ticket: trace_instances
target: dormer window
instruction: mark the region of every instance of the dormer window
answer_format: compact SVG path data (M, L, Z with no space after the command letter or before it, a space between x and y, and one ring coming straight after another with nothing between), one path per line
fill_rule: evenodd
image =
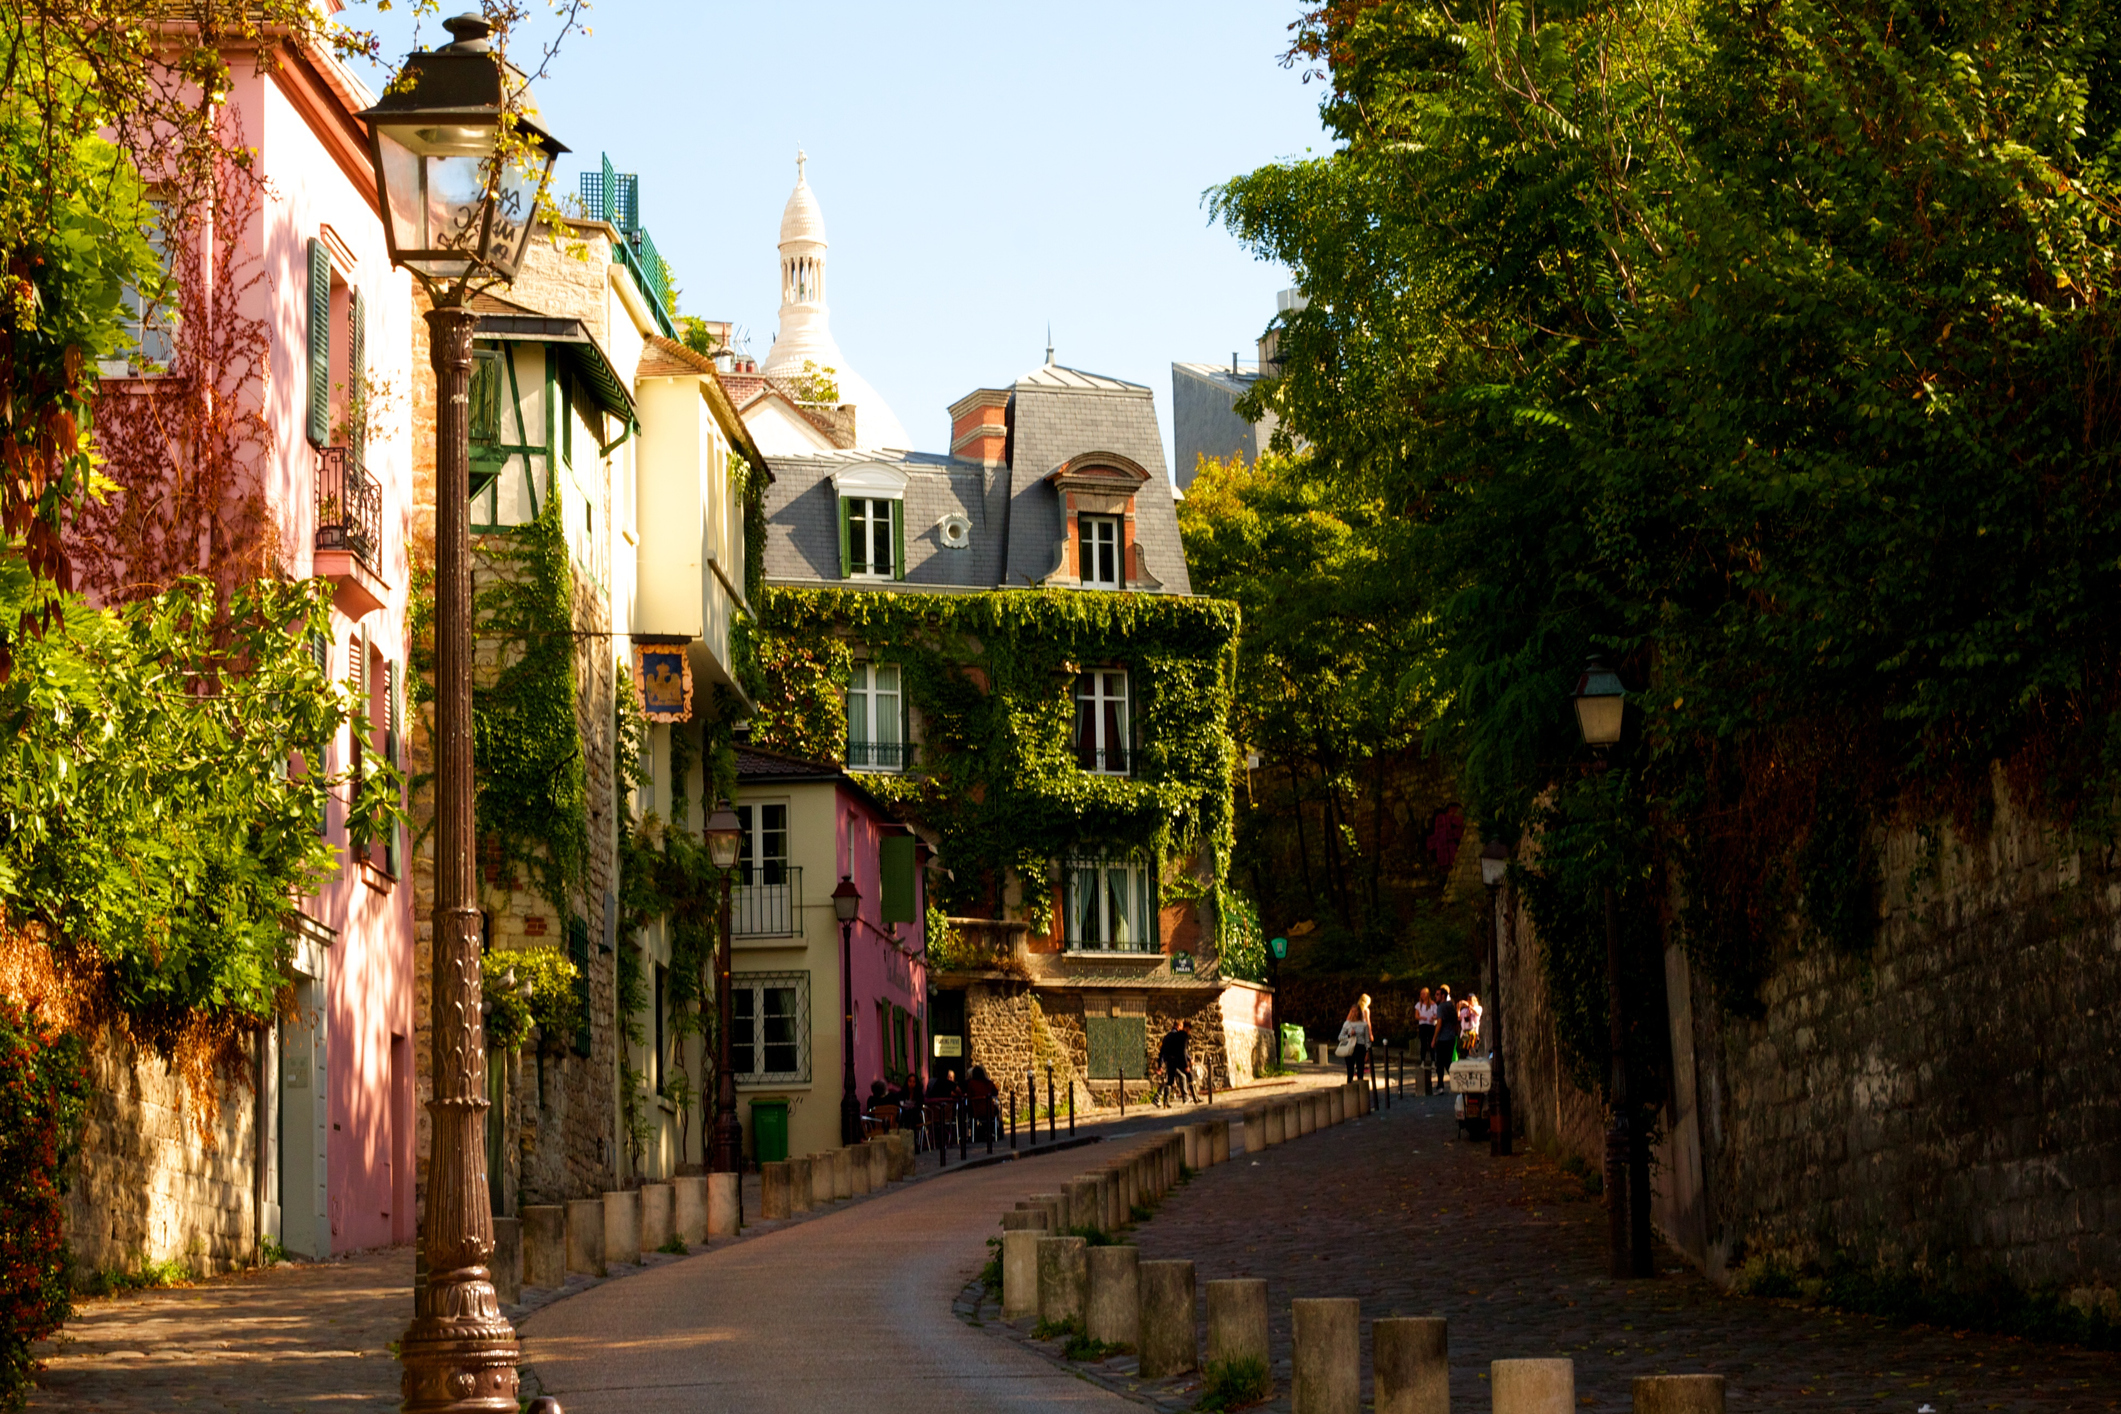
M907 474L884 464L869 464L834 473L833 481L838 495L839 544L842 575L848 579L904 580L906 571L904 505Z
M1079 514L1077 518L1079 541L1078 551L1081 582L1085 588L1116 589L1123 587L1122 556L1122 517L1110 515Z
M897 513L902 502L881 498L853 497L843 499L843 546L848 577L899 578L901 561L898 551L900 527Z

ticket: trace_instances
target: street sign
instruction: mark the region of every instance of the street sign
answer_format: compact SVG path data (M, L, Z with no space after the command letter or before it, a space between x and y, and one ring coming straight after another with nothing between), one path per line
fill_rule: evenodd
M1194 973L1194 959L1191 953L1176 953L1172 956L1171 969L1174 974L1190 975Z
M1269 946L1274 957L1278 960L1286 959L1288 951L1288 941L1286 937L1276 937L1270 940Z
M959 1035L933 1035L934 1053L935 1058L960 1058L963 1054L963 1040Z

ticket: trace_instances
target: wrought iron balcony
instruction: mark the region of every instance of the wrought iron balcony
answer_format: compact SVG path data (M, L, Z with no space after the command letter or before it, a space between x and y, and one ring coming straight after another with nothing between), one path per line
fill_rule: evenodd
M733 937L793 936L801 931L801 868L771 863L747 869L739 867L731 891L731 925Z
M848 741L846 751L846 764L849 769L894 772L909 770L914 765L917 752L915 743L909 741L863 742Z
M317 449L315 549L351 551L371 567L376 567L380 552L381 493L379 483L369 476L351 448L336 446Z

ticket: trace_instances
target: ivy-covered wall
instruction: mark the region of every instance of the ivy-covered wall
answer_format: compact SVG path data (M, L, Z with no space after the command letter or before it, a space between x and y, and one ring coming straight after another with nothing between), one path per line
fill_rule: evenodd
M1161 865L1163 904L1208 898L1227 881L1233 838L1233 788L1237 757L1229 726L1239 617L1235 605L1212 599L1052 590L942 594L766 587L759 591L735 652L747 691L759 707L751 738L759 745L817 759L845 761L845 692L856 653L899 665L920 741L918 770L904 775L864 773L864 784L939 838L940 873L931 890L953 915L997 917L1016 886L1014 913L1040 933L1052 926L1051 866L1076 852L1148 854ZM1128 671L1133 740L1132 771L1125 777L1081 770L1073 745L1075 674L1098 666ZM1250 917L1239 907L1216 910L1217 916ZM1231 928L1241 945L1251 934Z

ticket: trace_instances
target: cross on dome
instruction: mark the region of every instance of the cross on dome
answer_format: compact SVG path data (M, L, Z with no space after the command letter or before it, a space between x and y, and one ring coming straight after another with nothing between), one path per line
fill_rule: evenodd
M798 176L798 185L804 185L806 180L804 172L804 167L807 160L807 155L799 145L797 158Z

